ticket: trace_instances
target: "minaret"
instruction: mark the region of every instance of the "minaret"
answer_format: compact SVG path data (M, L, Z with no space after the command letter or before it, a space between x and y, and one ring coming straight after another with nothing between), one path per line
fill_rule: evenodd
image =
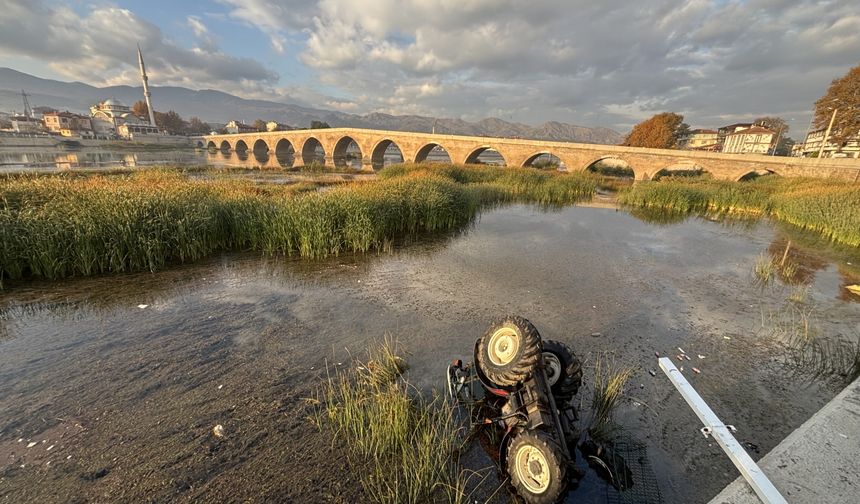
M140 47L138 43L138 55L139 65L143 86L143 93L148 110L150 125L156 126L154 111L151 100L151 94L148 87L148 78L146 74L145 67Z

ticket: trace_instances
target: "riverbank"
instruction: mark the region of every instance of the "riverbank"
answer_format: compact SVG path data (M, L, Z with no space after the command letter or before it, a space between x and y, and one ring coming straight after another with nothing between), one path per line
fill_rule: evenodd
M860 185L855 183L825 179L787 178L766 176L747 182L720 181L707 178L667 178L652 182L636 184L620 192L618 202L629 207L667 210L681 214L723 214L758 217L767 216L822 235L835 242L860 248Z

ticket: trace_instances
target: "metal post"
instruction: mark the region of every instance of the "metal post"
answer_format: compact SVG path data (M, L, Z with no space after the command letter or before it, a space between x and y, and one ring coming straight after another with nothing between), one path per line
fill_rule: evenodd
M668 357L661 357L659 361L659 366L705 426L702 430L703 434L712 436L726 453L755 492L761 501L766 504L787 504L787 502L755 462L751 458L730 432L735 427L724 425L721 421Z
M834 108L832 116L819 149L818 157L819 159L822 157L822 153L826 143L829 138L832 126L833 125L838 108Z

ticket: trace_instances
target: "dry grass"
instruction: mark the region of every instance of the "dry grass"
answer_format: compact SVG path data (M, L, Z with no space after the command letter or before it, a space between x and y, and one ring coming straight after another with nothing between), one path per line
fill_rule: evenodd
M599 356L595 359L594 388L591 405L591 416L588 429L589 433L596 439L608 439L613 430L611 423L614 412L624 392L624 387L635 371L633 367L619 364L614 358L604 354Z

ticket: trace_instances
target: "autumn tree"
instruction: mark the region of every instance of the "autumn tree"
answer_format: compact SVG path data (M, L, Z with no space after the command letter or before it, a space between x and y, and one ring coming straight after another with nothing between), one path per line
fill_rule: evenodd
M132 113L139 118L146 120L148 120L148 108L146 102L142 100L138 100L133 104L132 109Z
M165 130L172 135L181 135L186 133L186 124L179 114L172 110L165 113L156 111L155 112L155 116L156 124L160 130Z
M211 130L210 125L206 123L199 118L194 116L189 119L187 125L186 130L188 134L208 134Z
M622 145L629 146L656 148L677 148L680 139L688 133L690 127L683 122L684 118L680 114L665 112L656 115L634 126L632 130L626 136Z
M835 109L836 113L830 135L830 141L835 142L841 149L853 137L860 133L860 64L851 69L842 77L833 80L825 95L815 102L814 122L815 128L822 129L827 127Z
M759 125L783 136L787 134L789 126L782 118L773 116L764 116L758 118L753 121L753 124Z

